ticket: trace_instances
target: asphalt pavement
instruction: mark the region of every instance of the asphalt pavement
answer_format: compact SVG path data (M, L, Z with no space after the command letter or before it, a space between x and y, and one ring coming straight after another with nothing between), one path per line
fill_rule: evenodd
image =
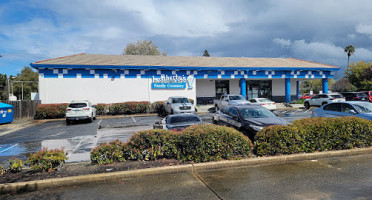
M323 159L301 161L287 164L259 165L211 170L183 171L171 173L137 176L130 178L125 178L111 182L106 182L85 185L81 185L74 187L63 187L52 190L42 190L19 195L3 196L4 199L335 199L339 200L360 199L372 199L372 154L350 156L322 158Z
M108 142L117 139L125 142L135 133L139 131L151 129L153 124L157 121L159 121L163 118L155 115L139 116L120 116L99 118L92 123L83 122L79 122L67 125L64 120L53 120L38 124L11 133L0 135L0 163L7 167L9 160L16 157L25 161L27 154L36 152L45 147L49 149L64 148L69 153L67 162L75 162L90 161L89 155L92 148L96 147L99 143ZM280 110L276 111L277 115L289 121L297 119L311 116L311 111L299 109L295 110ZM212 123L212 117L213 113L203 113L199 115L205 123Z

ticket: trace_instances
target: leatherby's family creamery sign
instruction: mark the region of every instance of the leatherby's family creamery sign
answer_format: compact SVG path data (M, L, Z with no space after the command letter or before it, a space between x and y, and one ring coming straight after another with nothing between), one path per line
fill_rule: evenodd
M152 77L152 89L184 89L187 87L188 89L192 89L193 87L194 76L190 75L186 78L184 75L180 76L177 75L171 76L164 75L159 78Z

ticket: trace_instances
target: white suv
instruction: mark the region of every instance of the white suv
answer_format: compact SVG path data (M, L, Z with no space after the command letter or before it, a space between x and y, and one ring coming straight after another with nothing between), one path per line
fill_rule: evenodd
M336 102L341 102L345 101L345 98L340 94L319 94L317 95L316 95L310 99L306 99L304 102L304 105L306 109L308 109L312 106L319 106L319 107L329 103Z
M96 119L96 109L89 100L73 100L68 106L66 110L66 123L69 124L73 121L83 120L87 120L90 122L91 122Z
M174 97L169 97L167 101L165 102L164 107L165 113L170 114L175 114L186 113L195 114L195 108L188 98L180 96L176 96Z

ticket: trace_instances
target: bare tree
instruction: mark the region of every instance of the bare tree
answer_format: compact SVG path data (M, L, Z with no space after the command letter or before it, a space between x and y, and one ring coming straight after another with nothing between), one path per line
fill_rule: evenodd
M130 43L128 44L124 50L123 55L156 55L161 56L159 55L165 56L168 54L165 52L161 52L155 44L150 40L150 41L143 40L138 40L136 44Z

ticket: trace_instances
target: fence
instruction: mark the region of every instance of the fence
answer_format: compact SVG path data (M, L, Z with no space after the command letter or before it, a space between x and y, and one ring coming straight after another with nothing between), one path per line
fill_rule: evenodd
M36 111L36 106L42 102L39 100L24 100L22 101L1 101L4 103L9 104L14 106L14 118L34 118Z

